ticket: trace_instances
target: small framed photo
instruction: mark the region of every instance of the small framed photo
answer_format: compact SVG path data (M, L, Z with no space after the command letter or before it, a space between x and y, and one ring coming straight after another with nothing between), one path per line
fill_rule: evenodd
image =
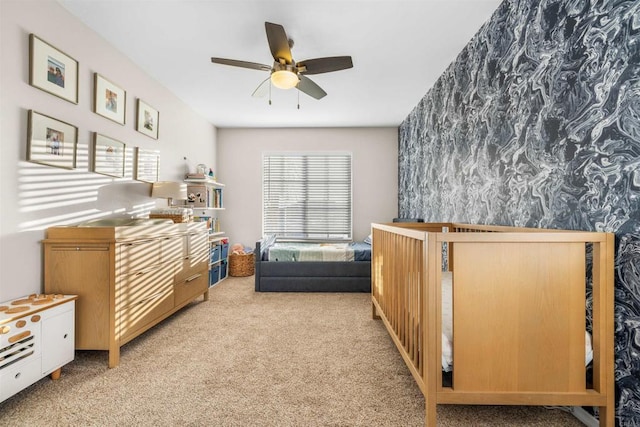
M118 123L124 125L126 114L126 91L97 73L94 73L94 112Z
M27 161L45 165L69 169L74 169L76 166L77 141L78 135L78 128L70 124L36 112L29 109L28 122Z
M122 142L94 132L92 165L93 171L101 174L116 177L124 177L125 163L125 152L126 144Z
M30 34L29 39L30 58L29 77L29 84L35 87L73 103L78 105L78 62L74 59L63 52L44 41L33 34Z
M136 173L135 179L139 181L148 182L157 182L159 178L159 166L160 156L159 151L155 150L143 149L136 146L135 174Z
M159 116L159 112L145 102L140 99L137 99L137 111L136 130L154 139L158 139Z

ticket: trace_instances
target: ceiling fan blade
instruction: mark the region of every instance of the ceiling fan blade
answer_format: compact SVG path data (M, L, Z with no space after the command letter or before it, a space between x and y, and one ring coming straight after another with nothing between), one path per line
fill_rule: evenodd
M306 94L316 99L321 99L328 94L314 82L308 78L303 75L299 75L300 79L299 83L296 87L301 91Z
M273 57L276 62L280 62L281 58L287 64L292 64L292 57L288 39L284 29L282 25L265 22L265 28L269 46Z
M252 97L256 97L261 98L265 96L267 94L270 87L270 80L270 76L264 80L254 91L252 94Z
M353 67L352 58L349 56L338 56L336 57L328 57L312 59L301 61L296 64L297 68L305 67L305 70L299 72L309 75L324 73L346 69Z
M271 71L272 67L268 65L251 62L222 58L212 57L211 59L212 63L214 63L239 67L260 70L267 71Z

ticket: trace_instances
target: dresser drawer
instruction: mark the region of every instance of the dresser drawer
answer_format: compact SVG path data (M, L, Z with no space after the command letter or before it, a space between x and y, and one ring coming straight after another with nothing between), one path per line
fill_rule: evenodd
M31 355L29 359L14 364L0 370L0 402L6 399L29 386L37 381L41 378L41 360L40 356Z
M208 255L206 249L198 253L194 253L185 258L180 262L175 264L176 266L175 282L178 283L183 281L200 271L208 269Z
M137 336L140 330L145 330L153 325L155 320L161 317L174 308L174 296L173 289L171 286L168 290L152 295L116 312L116 338L122 343Z
M137 305L141 301L145 300L154 295L164 293L171 292L173 287L175 270L174 265L168 264L169 265L153 266L148 268L134 273L120 276L117 281L116 288L116 312L133 305Z
M206 253L208 249L209 238L208 233L196 233L188 235L189 241L188 249L190 254L204 252Z
M203 269L198 272L194 272L191 276L180 282L176 283L174 290L175 296L175 304L180 305L205 292L208 288L208 271L205 266L205 269Z
M156 239L151 240L143 240L134 242L124 243L117 245L116 267L118 274L143 270L148 266L153 265L160 264L162 257L162 240Z
M208 253L209 249L208 242L208 233L193 233L186 236L188 244L187 249L184 254L181 265L177 265L176 275L175 279L176 283L181 282L190 277L196 272L207 268L208 264Z
M188 253L188 240L187 236L176 236L172 237L167 237L160 240L161 246L162 262L173 261L183 259Z

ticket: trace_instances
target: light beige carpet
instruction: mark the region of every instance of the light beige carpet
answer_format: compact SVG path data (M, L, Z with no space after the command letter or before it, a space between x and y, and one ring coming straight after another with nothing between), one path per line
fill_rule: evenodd
M253 278L228 278L211 291L210 302L197 301L122 348L120 367L107 370L107 352L78 350L75 361L65 367L60 381L44 379L0 405L0 426L384 426L424 426L424 399L381 322L372 320L369 294L254 293ZM581 426L577 420L564 412L535 407L438 406L439 426Z

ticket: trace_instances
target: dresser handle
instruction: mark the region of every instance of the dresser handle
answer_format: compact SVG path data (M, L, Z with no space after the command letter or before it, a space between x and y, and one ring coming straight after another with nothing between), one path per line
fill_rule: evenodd
M197 279L203 275L199 273L198 273L186 279L185 282L187 283Z
M136 276L140 276L147 273L151 272L157 269L156 267L152 267L136 272L135 274Z
M160 291L160 292L144 298L135 303L135 305L139 305L151 300L156 299L160 297L165 296L165 292L164 291Z
M156 240L142 240L142 241L127 243L123 244L123 246L131 247L135 246L139 246L151 243L152 243Z

